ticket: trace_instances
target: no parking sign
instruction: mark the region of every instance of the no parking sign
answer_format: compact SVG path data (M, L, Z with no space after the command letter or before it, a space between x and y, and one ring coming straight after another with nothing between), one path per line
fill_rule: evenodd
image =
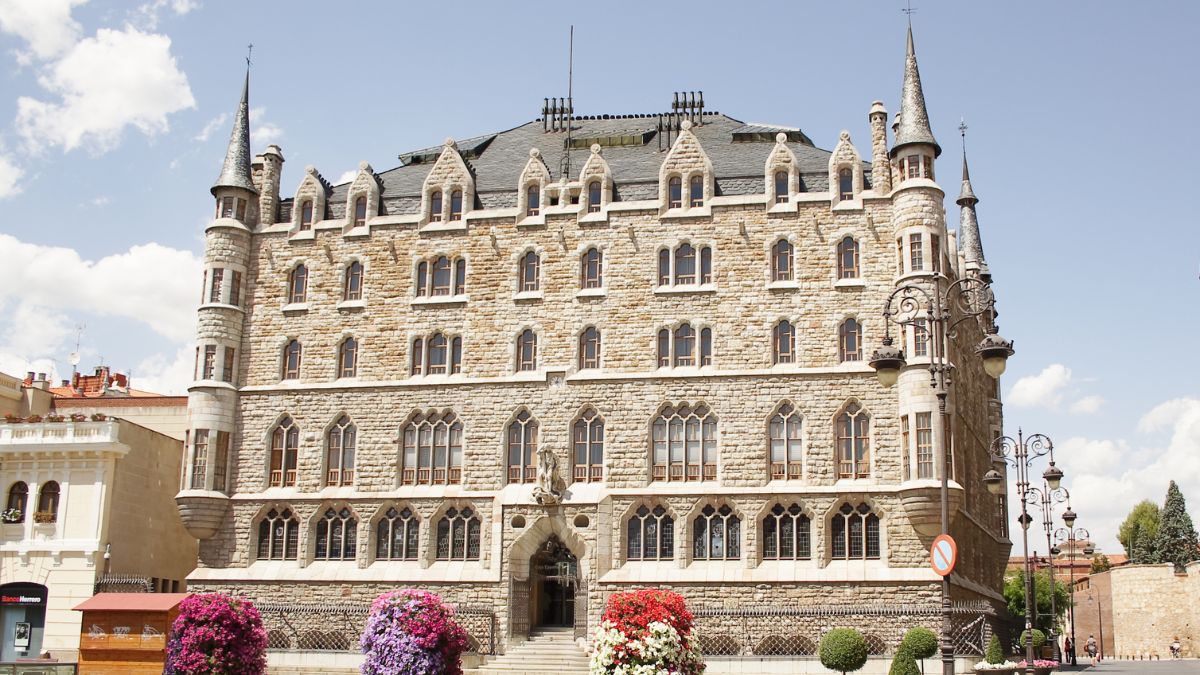
M930 561L933 571L943 577L950 575L954 568L957 558L957 546L955 541L949 534L941 534L934 539L930 549Z

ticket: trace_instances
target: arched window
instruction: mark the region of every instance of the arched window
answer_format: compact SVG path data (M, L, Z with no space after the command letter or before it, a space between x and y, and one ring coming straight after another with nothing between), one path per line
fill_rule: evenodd
M626 556L627 560L668 560L674 558L674 522L663 506L659 505L651 509L643 505L638 507L627 523L627 537Z
M367 200L366 196L358 196L355 201L353 226L357 227L361 226L365 226L367 214Z
M689 324L685 323L677 327L674 332L673 349L673 366L678 367L695 366L696 362L695 346L696 332Z
M707 504L694 521L692 534L693 546L693 560L731 560L740 558L740 520L728 505L723 505L717 508Z
M57 513L61 495L60 485L55 481L48 481L41 486L39 492L37 512L35 514L35 521L41 523L54 523L57 519Z
M859 268L859 246L856 240L850 236L846 236L837 244L838 270L838 279L854 279L860 277Z
M540 256L534 251L529 251L520 258L518 274L519 274L519 292L531 292L540 290Z
M301 362L302 358L302 347L298 340L293 339L288 342L284 348L281 378L285 380L298 379L300 375Z
M347 337L340 343L338 354L338 363L337 378L347 378L356 377L357 359L358 352L356 339L352 337Z
M922 233L918 232L909 234L910 271L915 272L924 270L924 250Z
M669 179L668 187L669 191L669 201L668 208L682 208L682 179L678 176L674 176Z
M434 191L430 196L430 205L429 222L441 222L443 219L443 196L441 191Z
M786 320L782 320L776 324L773 330L773 364L791 364L796 362L795 345L795 330L793 324Z
M712 252L710 247L702 247L700 250L700 267L699 284L708 284L712 283Z
M463 454L462 437L463 425L453 412L446 411L442 413L414 414L401 429L401 453L400 482L405 485L418 484L456 484L460 483Z
M663 287L671 284L671 250L664 248L659 251L658 262L658 284Z
M698 207L703 206L704 200L703 177L700 175L694 175L690 178L689 185L690 198L689 203L689 207Z
M600 332L595 326L590 326L581 333L579 340L579 356L578 367L580 370L589 369L596 369L600 368L600 358L601 336Z
M652 430L652 456L654 480L673 481L687 481L716 480L718 451L716 438L717 418L707 406L701 405L694 408L685 406L664 408L654 422Z
M710 247L704 246L698 248L688 243L683 243L673 250L663 249L659 251L659 272L658 281L660 286L707 284L712 283L712 252Z
M657 345L657 367L679 367L710 366L712 362L712 330L706 327L699 331L699 340L697 345L697 331L688 323L683 323L673 330L661 329L658 334Z
M322 518L317 522L315 543L314 560L354 560L356 556L356 550L357 520L348 508L344 507L339 510L331 508L327 509Z
M352 261L346 268L344 275L344 280L343 301L357 301L362 299L363 267L360 261Z
M445 296L451 294L452 276L452 264L449 258L445 256L440 256L433 261L432 266L432 290L431 295L436 296Z
M696 284L696 253L695 249L692 245L685 243L676 248L674 255L675 269L674 284Z
M780 504L775 504L762 521L763 546L762 555L764 560L807 560L811 558L811 521L798 504L794 503L786 509Z
M779 239L772 247L771 257L772 265L772 281L793 281L793 262L794 252L792 244L784 239Z
M451 507L438 522L436 540L436 559L441 560L478 560L480 556L480 536L481 530L479 518L469 506L461 510Z
M839 327L839 362L862 361L862 329L861 324L851 317L845 320Z
M281 511L272 508L259 524L258 533L257 560L297 560L299 521L289 508L285 508Z
M537 334L531 329L525 329L519 335L517 339L516 352L516 371L533 371L537 369Z
M355 471L356 427L347 416L342 415L335 423L327 435L326 486L353 485Z
M583 253L581 260L581 287L585 289L599 288L603 287L603 254L599 249L592 247Z
M308 272L306 266L301 264L296 266L289 274L288 299L288 303L302 303L306 301L307 285Z
M451 338L440 332L436 332L427 337L419 337L413 340L411 358L411 372L412 376L427 375L433 375L456 374L461 372L462 342L460 337Z
M538 184L532 184L527 189L527 216L538 216L540 212L540 193Z
M508 426L507 457L508 483L527 483L536 481L539 424L527 410L522 410Z
M869 415L856 403L850 403L837 418L836 422L838 462L838 478L866 478L870 476L870 462Z
M314 206L312 200L305 200L302 204L301 209L301 213L299 229L302 231L310 230L313 224Z
M428 355L426 361L426 374L446 374L447 370L448 341L445 335L440 332L436 332L427 339L427 345Z
M801 479L803 475L802 417L791 403L783 403L769 421L770 472L773 480Z
M418 559L419 543L419 517L408 507L398 510L391 506L377 524L376 539L376 560L414 560Z
M269 487L296 486L299 428L290 417L284 417L276 426L271 435L271 445Z
M440 256L432 259L420 261L417 266L415 293L416 297L458 295L465 292L465 261L460 258L452 258L445 256Z
M602 482L603 476L604 421L594 408L588 408L575 422L573 426L574 465L573 474L575 482Z
M418 337L413 340L411 354L411 375L415 376L424 374L425 341L423 337Z
M600 181L596 180L588 183L587 198L587 213L599 212L601 209L602 193Z
M454 279L453 294L457 295L465 293L465 260L459 259L454 260Z
M777 171L774 175L774 180L775 204L787 203L789 194L788 181L788 173L785 171Z
M844 167L838 170L839 192L839 200L848 200L853 199L853 173L851 168Z
M450 361L450 374L458 374L461 372L462 350L462 338L457 336L451 340Z
M22 481L18 481L11 486L8 495L7 507L3 519L4 522L13 523L19 523L24 522L27 508L29 492L28 485Z
M701 367L712 366L712 332L710 328L705 327L700 332L700 351L699 364Z
M833 517L830 525L831 559L880 559L880 520L865 503L860 503L856 508L845 502Z
M417 267L417 278L415 286L415 293L417 297L423 297L429 294L429 264L425 261L421 261Z
M449 221L458 221L462 219L463 207L463 194L461 190L454 190L451 195L450 214Z
M664 328L658 332L657 343L657 363L658 367L670 367L671 363L671 354L670 350L671 344L671 330Z

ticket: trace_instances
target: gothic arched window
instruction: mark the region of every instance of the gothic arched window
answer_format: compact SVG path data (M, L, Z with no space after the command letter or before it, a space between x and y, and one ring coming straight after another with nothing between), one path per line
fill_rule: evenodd
M587 213L599 212L601 209L602 194L600 181L593 181L588 184L587 199Z
M668 208L682 208L682 181L680 176L672 176L668 182L669 198Z
M441 191L434 191L430 196L430 203L429 222L441 222L443 219L443 196Z
M339 510L328 508L316 525L314 560L355 560L356 554L357 520L348 508L344 507Z
M419 518L409 507L398 509L392 506L379 521L376 530L376 560L417 560L419 547Z
M356 301L362 299L363 265L358 261L352 261L346 268L344 276L343 301Z
M441 560L478 560L480 556L481 527L479 518L469 506L461 510L451 507L438 522L436 537L436 559Z
M786 509L780 504L776 504L763 519L762 524L763 547L762 556L764 560L806 560L811 558L811 521L798 504L794 503Z
M870 476L870 441L869 434L870 416L856 403L850 403L836 419L838 478L866 478Z
M580 370L600 368L600 359L601 337L600 331L595 326L589 326L580 334L579 343L579 358L578 367Z
M830 559L879 559L881 555L880 532L880 521L878 517L867 504L861 503L855 508L848 503L844 503L830 521Z
M626 560L668 560L674 558L674 521L663 506L659 505L651 509L644 505L638 507L627 523L626 544Z
M862 361L862 326L856 319L848 318L839 327L839 362Z
M288 303L302 303L306 301L308 271L305 265L301 264L296 266L290 273L289 277L288 296Z
M271 435L271 446L269 483L270 487L295 486L297 479L297 466L299 435L299 428L290 417L284 417L276 426Z
M347 416L343 415L335 423L327 435L326 486L354 485L356 443L356 427Z
M573 424L573 474L575 482L601 482L603 478L604 430L604 421L594 408L588 408Z
M603 253L595 247L591 247L581 255L581 287L585 289L598 288L603 288Z
M288 380L299 378L302 358L302 346L298 340L292 339L285 345L283 353L281 379Z
M791 364L796 362L795 343L795 328L788 320L782 320L774 326L772 340L773 364Z
M538 184L532 184L527 189L527 216L538 216L540 213L540 192Z
M704 192L703 177L700 175L694 175L690 178L689 185L690 198L689 201L689 207L699 207L704 205Z
M517 339L516 352L516 372L537 370L537 334L531 329L525 329L519 335Z
M539 424L527 410L522 410L508 426L507 441L507 453L508 483L533 483L536 479Z
M838 270L838 279L854 279L860 277L859 266L859 246L857 241L851 236L846 236L837 244Z
M853 198L853 172L851 168L843 167L838 171L839 191L839 201L844 200L849 200Z
M347 378L356 377L358 347L356 339L352 337L347 337L339 344L337 378Z
M652 429L652 455L653 479L667 481L688 481L715 480L717 471L717 441L716 437L717 421L716 417L707 406L701 405L694 408L685 406L664 408L654 422Z
M540 256L534 251L529 251L522 256L519 262L519 267L518 271L519 281L518 288L519 292L532 292L540 290Z
M727 504L715 509L711 504L705 506L693 522L692 539L694 560L731 560L740 558L740 520Z
M462 219L463 207L463 194L461 190L452 191L450 207L450 221L458 221Z
M257 542L257 560L297 560L299 522L290 508L283 508L282 511L272 508L259 523Z
M301 232L312 229L314 212L313 200L306 200L302 203L301 210L301 215L299 228Z
M442 413L416 413L401 427L400 470L400 481L402 485L423 484L456 484L460 483L463 454L462 435L463 425L453 412L446 411Z
M357 227L361 226L365 226L367 214L367 200L366 196L360 196L356 198L354 208L354 217L353 226Z
M774 185L775 197L774 202L777 204L787 203L789 194L788 183L788 173L785 171L777 171L774 175Z
M768 429L769 435L770 463L771 479L776 480L799 479L803 476L802 417L791 403L782 403L771 418Z
M772 281L792 281L794 273L793 270L794 250L792 244L784 239L779 239L772 247L771 257L772 275L771 274Z

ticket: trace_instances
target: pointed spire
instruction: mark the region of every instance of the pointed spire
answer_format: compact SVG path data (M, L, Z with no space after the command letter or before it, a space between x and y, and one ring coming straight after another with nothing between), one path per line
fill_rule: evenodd
M910 25L907 34L907 51L900 109L897 116L898 123L895 133L895 142L891 152L893 157L897 156L901 148L906 145L919 143L933 145L936 158L940 154L941 150L933 136L930 126L915 53L912 30Z
M962 186L960 195L956 201L961 206L959 236L966 271L969 276L977 276L987 281L991 281L991 275L984 256L977 216L976 205L980 200L975 196L971 183L965 149L965 123L959 127L963 132L964 140Z
M248 98L249 76L249 65L246 72L244 86L221 172L213 186L212 190L215 195L218 188L229 187L243 188L257 194L251 176L251 165Z

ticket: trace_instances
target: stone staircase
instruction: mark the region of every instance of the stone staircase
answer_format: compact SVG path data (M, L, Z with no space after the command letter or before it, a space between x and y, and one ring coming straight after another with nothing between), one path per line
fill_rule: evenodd
M507 653L490 660L487 664L466 672L469 675L583 675L588 673L588 655L574 643L574 628L543 628L533 632L528 641L508 648Z

